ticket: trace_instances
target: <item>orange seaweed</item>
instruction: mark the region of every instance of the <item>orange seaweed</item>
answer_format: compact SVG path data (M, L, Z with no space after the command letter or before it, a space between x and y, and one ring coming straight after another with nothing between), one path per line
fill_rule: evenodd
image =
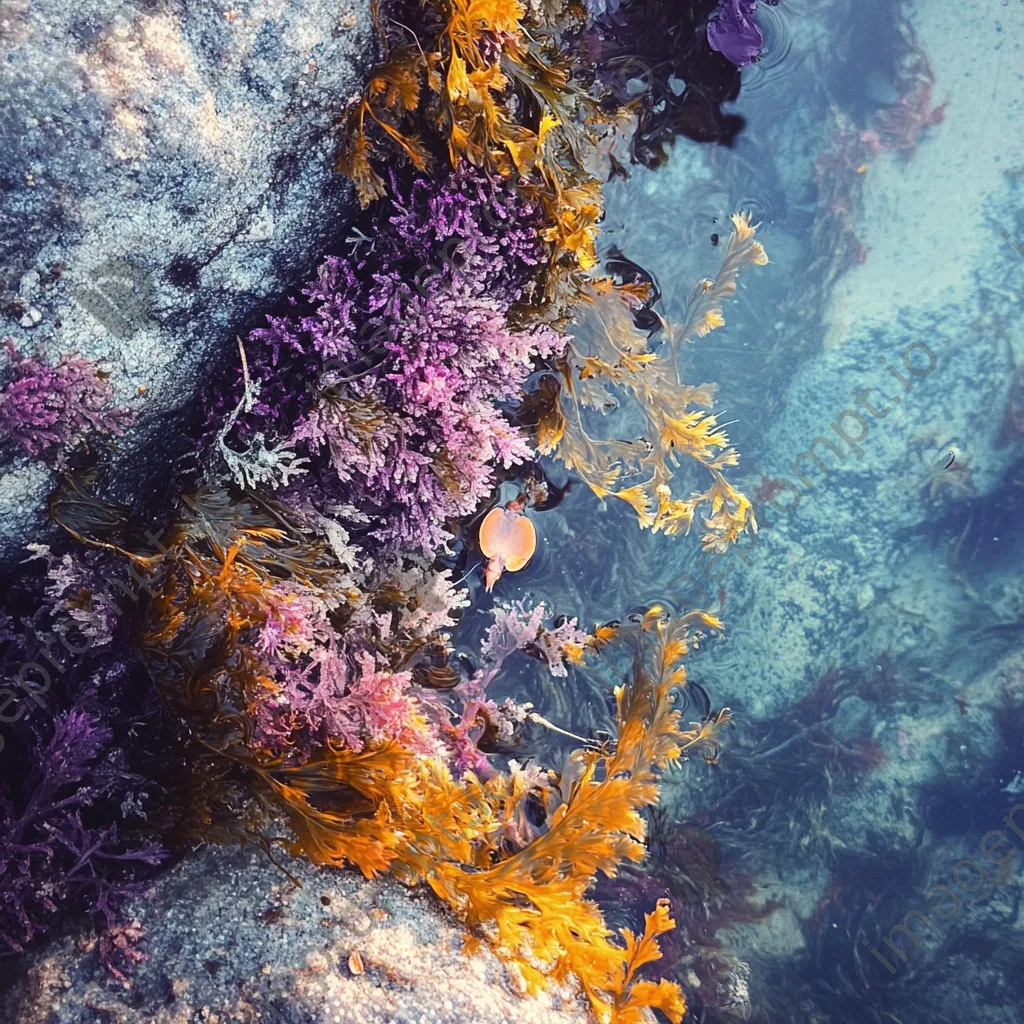
M683 729L673 692L688 685L683 660L705 630L721 630L721 622L702 611L674 617L656 606L635 622L599 630L593 647L632 653L629 682L616 688L617 734L613 741L575 751L566 771L541 773L514 765L484 781L469 771L457 778L440 758L421 756L390 740L356 751L331 738L310 754L272 756L253 741L252 697L273 684L268 666L252 641L252 632L266 617L271 587L288 578L331 593L338 570L327 550L302 538L281 508L231 501L217 491L189 498L151 572L152 597L139 645L166 703L187 723L189 750L173 827L179 839L253 842L269 854L283 840L270 831L283 814L292 827L288 847L325 866L353 865L370 878L387 871L406 884L426 883L505 959L516 964L531 989L576 978L602 1024L638 1024L653 1006L678 1023L686 1006L674 982L645 980L639 973L658 956L657 937L674 926L664 904L656 906L642 935L610 931L598 906L586 896L598 872L611 876L626 862L640 862L647 854L643 809L657 803L659 771L689 752L717 761L727 708ZM527 803L547 809L545 821L527 812Z

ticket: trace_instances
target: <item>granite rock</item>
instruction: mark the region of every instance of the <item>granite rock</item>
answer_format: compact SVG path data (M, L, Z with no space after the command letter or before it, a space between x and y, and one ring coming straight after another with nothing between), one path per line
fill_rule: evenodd
M28 958L17 986L0 1003L0 1020L30 1024L184 1024L188 1022L264 1024L450 1024L593 1024L591 1013L572 993L523 995L521 980L484 945L468 953L463 929L427 891L411 892L389 878L368 881L353 873L319 869L291 860L285 866L303 883L300 889L261 854L211 848L200 851L160 878L149 896L128 909L129 932L143 935L136 945L149 957L133 968L129 988L105 972L88 940L68 934Z
M112 474L125 496L146 496L167 484L166 466L189 451L182 430L212 369L237 356L234 337L262 320L262 313L308 277L326 251L339 247L339 232L356 207L351 187L331 169L338 114L358 90L376 48L369 0L252 0L243 4L211 4L194 0L75 0L0 0L0 337L10 335L20 350L54 361L64 352L77 352L108 370L120 403L135 410L135 425L117 447ZM52 476L0 457L0 554L11 555L43 530L42 511Z

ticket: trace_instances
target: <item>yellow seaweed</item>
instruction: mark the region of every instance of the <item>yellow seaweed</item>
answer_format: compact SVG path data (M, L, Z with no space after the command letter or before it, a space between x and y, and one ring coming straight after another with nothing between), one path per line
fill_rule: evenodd
M536 411L538 447L543 454L551 454L578 473L600 498L616 497L632 505L641 527L669 534L688 533L699 511L704 510L702 544L706 550L723 551L746 530L757 532L751 501L728 483L723 471L737 464L739 455L730 447L727 434L710 409L717 389L714 384L686 385L679 380L676 355L681 343L704 336L724 323L721 302L735 291L737 275L744 264L765 265L767 257L746 214L736 214L720 271L714 280L701 280L691 294L683 323L666 327L667 340L657 351L650 351L648 338L636 328L631 311L639 298L636 287L622 288L602 277L587 284L568 348L559 366L561 377L557 390L549 386L546 400ZM631 398L647 422L641 437L634 441L593 438L584 425L584 409L604 410L617 406L622 395ZM698 463L710 474L711 483L705 490L682 497L673 494L672 483L682 455Z

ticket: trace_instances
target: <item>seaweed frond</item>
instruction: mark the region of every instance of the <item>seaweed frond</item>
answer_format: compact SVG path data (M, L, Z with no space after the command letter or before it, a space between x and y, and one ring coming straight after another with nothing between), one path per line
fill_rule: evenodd
M407 116L420 106L421 80L428 67L426 56L416 47L406 46L394 49L388 60L373 69L363 93L350 107L346 115L342 144L335 161L336 169L350 178L356 186L360 203L364 207L386 194L385 182L373 165L376 153L367 135L367 118L378 126L385 136L400 148L418 170L426 170L430 159L417 135L403 133L400 127Z
M615 497L631 504L642 527L669 534L688 533L699 511L704 508L702 545L706 550L723 551L746 530L757 531L752 502L728 483L723 471L737 464L738 457L716 415L708 410L715 399L715 384L685 385L679 379L677 356L680 343L703 336L724 323L721 302L735 291L737 275L745 264L763 265L768 260L745 213L733 215L734 228L717 278L699 282L690 297L684 322L667 330L668 341L655 351L634 322L634 311L644 299L643 290L631 285L618 286L605 277L588 284L567 353L560 367L562 380L546 379L543 392L531 397L539 451L554 455L580 475L600 498ZM647 421L641 437L634 441L593 438L585 426L585 410L605 412L618 406L624 395ZM674 496L671 484L682 455L698 463L711 475L711 486L683 497Z
M658 1008L673 1022L679 1022L685 1013L686 1004L677 985L665 979L655 981L633 978L638 969L661 958L657 937L673 930L677 924L670 916L670 902L666 897L658 900L654 911L645 915L645 930L638 938L628 927L620 930L626 945L617 982L613 1007L613 1019L620 1024L643 1024L650 1019L646 1008Z
M408 780L417 756L389 743L378 748L361 751L328 748L319 751L302 765L252 766L270 792L285 809L296 838L291 845L294 852L303 852L313 863L340 867L352 862L366 877L374 877L386 871L398 854L403 833L391 822L398 803L410 794ZM335 806L318 804L327 797Z
M748 214L740 212L731 215L733 231L725 251L721 268L713 281L705 279L697 283L688 300L685 321L672 330L672 341L677 344L695 337L703 337L712 330L724 325L721 302L735 292L738 275L744 265L766 265L768 260L764 247L754 238L758 225L750 225Z
M531 988L541 987L549 976L564 980L571 973L578 978L599 1019L606 1024L639 1021L643 1007L657 1006L676 1024L682 1019L684 1004L678 987L668 981L656 984L633 979L637 968L656 957L656 936L672 926L665 907L656 909L641 940L623 932L624 946L615 941L597 905L585 897L598 872L613 877L621 864L645 858L645 824L639 810L658 801L657 773L701 739L681 731L671 690L686 680L680 662L690 648L697 619L671 619L655 606L636 625L617 630L616 640L633 647L633 668L629 684L616 689L618 733L614 751L578 751L574 756L576 772L563 802L551 817L550 829L519 852L485 870L473 871L459 864L440 864L427 879L435 891L460 911L468 924L489 936L500 954L517 962Z

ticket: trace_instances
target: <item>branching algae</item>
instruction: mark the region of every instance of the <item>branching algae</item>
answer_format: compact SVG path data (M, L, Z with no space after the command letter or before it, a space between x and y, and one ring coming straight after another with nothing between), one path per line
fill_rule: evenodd
M737 464L738 456L714 414L708 411L715 397L715 384L685 385L679 380L677 353L680 345L724 325L721 302L734 292L739 270L746 264L764 265L768 260L746 215L737 213L721 269L714 280L700 280L690 296L683 323L666 327L667 339L659 349L652 350L647 337L634 324L632 309L647 297L643 286L616 286L608 279L597 279L588 286L565 356L558 366L560 379L549 383L531 403L537 412L537 442L541 453L552 454L581 476L600 498L615 497L628 502L636 511L641 527L672 534L689 531L699 508L710 507L710 514L703 519L703 548L721 552L746 530L757 531L751 502L729 484L722 471ZM636 441L594 439L585 428L584 410L605 411L618 405L617 393L631 397L647 422L643 437ZM706 490L679 499L673 495L670 484L683 454L706 468L713 482Z
M392 643L379 611L383 602L403 602L393 582L352 584L352 575L328 549L305 536L293 512L253 498L230 500L222 492L204 491L187 500L159 555L135 556L154 594L138 642L164 701L188 727L188 777L180 788L177 836L256 843L270 853L280 843L322 865L353 865L369 878L388 871L406 884L426 883L505 959L518 965L530 989L576 977L602 1023L641 1022L647 1007L657 1007L678 1024L685 1009L679 987L667 980L648 981L637 973L659 956L657 937L674 926L665 903L654 907L643 934L613 933L586 894L598 876L646 857L644 808L657 803L659 771L688 753L716 762L728 708L684 728L672 692L687 685L683 660L699 633L722 630L718 619L699 611L676 618L660 607L593 638L592 649L626 650L633 660L627 683L616 689L617 729L615 739L575 751L562 774L515 765L487 773L453 770L461 724L432 691L411 691L388 728L392 738L408 725L439 741L433 757L385 735L344 737L313 725L295 687L324 685L333 656L350 678L332 699L341 705L361 675L403 676L411 657L437 643L437 631ZM469 707L482 709L482 687L494 674L488 669L463 693ZM272 826L283 817L291 827L291 838L275 837ZM302 614L288 617L293 603Z
M583 166L594 139L592 124L603 118L599 108L573 80L571 60L561 51L551 24L537 23L518 0L426 0L414 44L399 45L372 73L363 95L349 107L337 167L354 180L363 206L385 195L385 182L374 166L395 146L417 170L426 171L443 149L454 168L463 160L496 176L516 176L524 193L542 204L548 224L542 235L550 245L552 266L567 271L591 269L597 262L594 241L603 207L600 184Z
M230 401L215 407L218 469L180 502L155 551L133 542L129 509L106 505L74 481L50 502L53 517L100 558L125 558L150 597L140 609L134 640L180 744L168 789L166 835L178 841L254 842L272 857L282 846L320 864L427 885L534 988L576 978L602 1024L640 1024L655 1007L677 1024L686 1010L678 984L644 977L673 921L667 903L655 903L642 934L611 930L592 896L594 882L646 857L644 810L657 802L659 772L687 754L715 763L729 711L701 707L702 720L684 727L673 696L688 684L682 661L699 633L722 625L703 611L675 617L656 607L626 624L585 635L572 619L545 629L543 606L498 612L476 672L467 678L451 655L450 633L467 593L431 561L456 524L492 494L494 465L513 466L534 453L496 404L516 401L535 366L552 367L521 411L535 411L537 447L559 458L599 495L629 502L643 527L671 534L688 531L701 511L704 548L719 551L755 525L751 503L725 479L737 456L711 408L715 387L683 385L676 365L679 346L718 327L741 266L767 262L747 217L737 214L722 269L694 290L684 319L656 349L633 321L647 290L593 275L602 187L586 169L601 129L621 111L581 86L564 30L582 26L583 6L570 0L427 0L403 6L384 44L394 44L348 111L338 164L354 181L364 206L386 194L380 165L397 152L392 208L365 258L327 261L306 297L317 304L311 316L270 319ZM616 735L602 744L585 740L562 772L487 760L526 722L554 726L511 700L498 704L485 693L506 658L523 649L542 656L554 675L597 654L632 657L627 682L616 690ZM640 441L595 438L589 422L622 398L646 421ZM706 490L681 497L671 489L683 454L712 478ZM447 267L413 290L407 279L440 254ZM402 160L418 174L405 199L401 193ZM313 382L312 405L294 394ZM388 326L367 343L362 327ZM328 450L334 480L315 454ZM565 343L554 327L573 322Z

